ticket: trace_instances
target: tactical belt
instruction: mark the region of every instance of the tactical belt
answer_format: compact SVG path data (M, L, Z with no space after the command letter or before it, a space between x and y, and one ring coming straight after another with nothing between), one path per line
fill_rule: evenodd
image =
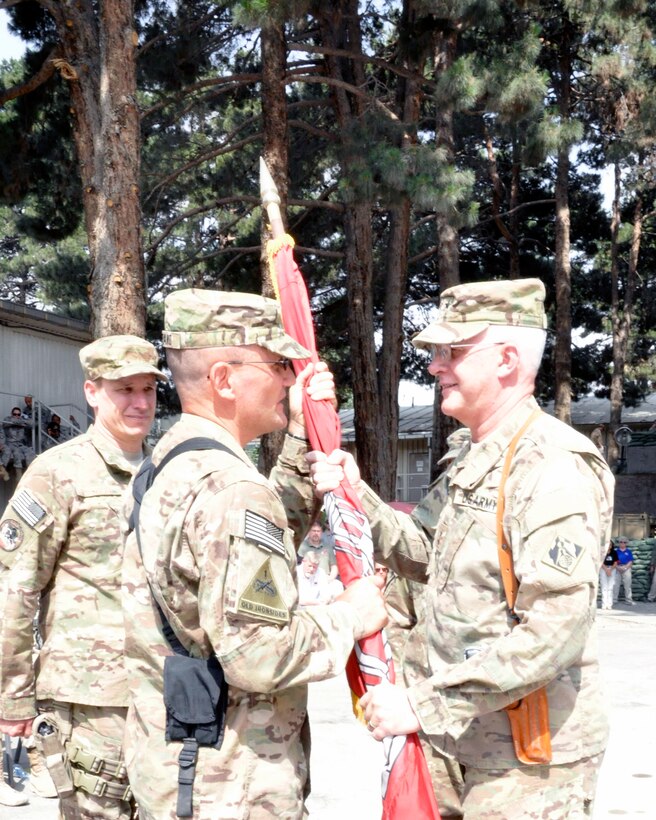
M216 742L200 742L194 735L198 727L191 723L187 727L188 737L174 739L182 739L182 746L178 759L178 791L176 813L178 817L193 817L193 789L199 745L210 745L220 749L223 738L223 731L228 698L228 688L217 660L214 655L214 676L220 676L220 695L216 711ZM156 468L149 457L145 459L133 482L132 491L134 503L129 523L130 530L135 532L138 547L143 562L139 525L140 511L143 499L156 477L171 460L184 453L212 449L223 451L237 458L236 454L226 446L211 438L195 437L182 442L170 450ZM163 633L175 654L190 658L190 654L176 635L151 589L152 598L161 619ZM167 741L170 728L170 714L167 706ZM192 659L199 664L203 659Z
M52 779L62 804L63 816L68 820L78 820L81 816L74 797L75 789L80 789L92 795L128 802L132 799L132 790L127 783L113 782L99 776L101 772L109 777L127 781L127 770L121 760L101 757L71 742L62 742L58 723L47 712L36 718L33 724L33 734L44 758L45 764ZM81 768L70 766L74 763Z
M132 791L130 785L108 781L101 777L73 767L71 770L73 782L76 788L84 791L89 794L99 797L105 797L121 801L129 802L132 797Z
M99 774L102 772L107 775L116 779L127 779L127 771L123 762L119 759L114 759L102 758L87 750L68 741L65 745L67 755L69 762L77 764L86 771L92 774Z

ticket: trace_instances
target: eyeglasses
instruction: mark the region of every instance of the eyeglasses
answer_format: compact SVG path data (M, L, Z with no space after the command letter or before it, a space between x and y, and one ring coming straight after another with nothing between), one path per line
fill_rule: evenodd
M276 360L248 361L238 361L234 360L222 361L216 363L223 363L231 365L272 365L280 369L284 372L293 370L293 364L291 360L284 358ZM209 374L206 379L210 379Z
M433 357L444 363L451 361L453 358L453 351L456 350L471 348L477 348L471 351L471 355L489 348L505 344L505 342L493 342L479 346L480 343L443 345L431 345L430 349Z
M15 417L19 417L21 416L21 412L15 413L13 411L11 415Z
M272 365L282 369L283 370L293 370L293 364L291 360L286 358L282 358L277 360L247 361L227 361L223 363L234 365Z

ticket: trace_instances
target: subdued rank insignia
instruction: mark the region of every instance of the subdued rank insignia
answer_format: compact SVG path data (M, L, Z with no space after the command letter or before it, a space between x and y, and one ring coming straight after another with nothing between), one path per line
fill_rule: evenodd
M289 619L289 612L281 598L272 574L270 563L271 559L267 558L254 575L239 599L237 610L245 614L264 620L279 623L286 623Z
M543 559L543 563L569 575L572 573L579 561L584 551L582 547L572 542L557 536L553 545Z
M11 505L25 523L32 527L36 527L40 520L45 516L46 512L36 499L26 490L23 490L11 500Z
M266 518L249 510L245 510L245 523L244 538L248 539L280 554L285 555L285 550L283 540L284 531Z
M10 552L19 548L23 541L24 535L22 527L20 523L12 519L4 519L0 525L0 546L4 550Z

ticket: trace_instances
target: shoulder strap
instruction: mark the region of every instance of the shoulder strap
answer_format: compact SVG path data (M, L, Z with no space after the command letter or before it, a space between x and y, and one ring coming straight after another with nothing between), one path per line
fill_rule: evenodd
M518 582L514 572L513 558L511 548L503 528L503 522L505 510L505 486L509 473L515 451L519 441L530 425L542 411L538 407L531 414L512 439L509 445L505 459L499 486L496 519L497 545L502 581L508 607L513 617L518 588Z
M159 473L176 457L188 452L213 449L223 451L237 457L231 449L216 440L206 437L196 437L186 440L172 448L156 467L150 457L146 457L135 477L132 487L132 493L134 502L129 521L130 531L134 531L142 561L143 557L141 546L139 521L141 505L145 495ZM157 600L153 594L153 598L162 622L162 630L172 649L178 654L185 655L189 654L177 637Z

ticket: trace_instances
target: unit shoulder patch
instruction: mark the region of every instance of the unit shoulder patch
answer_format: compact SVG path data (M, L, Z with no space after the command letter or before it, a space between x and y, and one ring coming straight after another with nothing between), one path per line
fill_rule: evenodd
M277 623L287 623L289 619L289 611L282 600L271 570L271 559L267 558L255 573L238 599L237 611L256 618Z
M583 555L584 548L572 542L558 536L542 560L542 563L568 575L571 575Z
M19 548L23 542L24 538L24 533L21 524L16 520L6 518L0 524L0 547L7 552L11 552Z

